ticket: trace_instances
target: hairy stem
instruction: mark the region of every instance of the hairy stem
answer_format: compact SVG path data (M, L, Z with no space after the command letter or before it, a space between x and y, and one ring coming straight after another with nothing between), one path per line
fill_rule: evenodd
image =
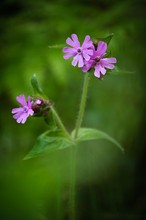
M75 145L76 146L72 146L71 149L71 168L70 183L70 202L69 200L70 204L70 220L76 220L76 214L75 199L76 195L75 191L76 179L76 156L77 146Z
M62 130L62 132L63 130L67 138L68 137L70 140L70 136L64 125L61 120L57 113L53 107L51 107L51 110L54 117L58 125Z
M74 138L76 139L78 135L78 132L81 126L84 114L86 101L88 87L89 81L89 73L88 71L85 75L84 81L82 94L81 99L80 105L79 112L76 123L75 129L75 133Z
M76 161L77 147L75 144L71 149L71 171L70 188L70 220L76 220L75 198L76 194L75 192L76 178ZM85 109L86 100L88 87L89 79L89 73L86 73L85 75L83 87L81 99L80 105L79 112L76 123L74 139L76 139L78 135L78 132L80 128L82 122Z

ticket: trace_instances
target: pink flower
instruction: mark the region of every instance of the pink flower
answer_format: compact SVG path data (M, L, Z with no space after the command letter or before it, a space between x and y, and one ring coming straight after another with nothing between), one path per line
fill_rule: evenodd
M43 102L39 99L37 99L35 103L38 105L39 105Z
M101 41L98 44L97 50L94 50L93 57L92 55L90 60L85 62L85 64L82 69L83 72L87 72L89 70L93 67L94 69L94 75L99 78L100 78L101 74L104 75L106 74L106 69L114 69L115 66L113 64L117 62L116 58L112 57L113 58L104 58L105 54L106 56L107 44L105 42Z
M69 59L70 57L74 57L72 63L73 66L76 66L78 63L78 67L83 67L84 63L84 61L89 61L91 56L93 55L93 43L90 39L90 36L87 35L85 38L83 43L82 46L81 46L77 36L76 34L73 34L71 35L72 39L71 38L67 38L66 42L70 47L66 47L61 50L65 53L67 53L63 55L64 59Z
M28 96L28 101L27 103L24 95L19 95L21 96L16 97L16 100L23 106L18 108L13 108L12 110L12 114L14 114L13 117L17 122L17 123L21 123L24 124L29 116L31 116L35 113L34 112L32 109L33 100L32 102L30 96Z

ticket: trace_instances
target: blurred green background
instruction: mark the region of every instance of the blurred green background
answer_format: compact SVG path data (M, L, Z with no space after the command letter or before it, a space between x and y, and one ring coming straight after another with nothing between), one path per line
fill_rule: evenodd
M96 128L105 131L119 141L125 149L124 155L114 146L106 141L94 141L82 144L78 149L77 160L77 173L76 212L78 220L117 219L137 220L146 219L146 192L145 188L146 180L144 165L146 152L145 143L145 102L146 98L145 89L146 82L145 67L145 19L145 1L126 0L121 1L111 0L85 0L76 0L72 1L62 0L55 1L39 0L6 0L0 3L0 43L1 47L0 54L1 65L0 94L1 105L0 118L0 220L62 220L69 219L68 205L70 170L70 149L52 153L47 156L26 161L21 160L34 145L37 136L48 129L42 118L29 118L26 124L20 125L16 123L11 114L11 109L19 105L14 98L20 94L33 94L30 82L32 74L36 73L40 83L45 92L54 103L55 107L69 131L73 130L78 109L84 74L77 68L72 67L70 62L63 59L61 50L49 49L48 45L63 44L72 33L76 33L82 42L85 35L89 34L92 38L99 37L104 37L113 32L114 36L109 46L117 60L119 68L135 72L132 74L108 75L101 81L94 77L91 77L86 110L83 126Z

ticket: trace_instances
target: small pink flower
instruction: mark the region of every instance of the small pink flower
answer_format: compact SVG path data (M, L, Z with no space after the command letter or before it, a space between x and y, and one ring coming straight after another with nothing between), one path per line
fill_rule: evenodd
M63 55L64 59L69 59L70 57L74 57L72 63L73 66L76 66L78 63L78 67L83 67L84 63L84 61L89 61L91 56L93 55L93 43L90 39L90 36L87 35L85 38L83 43L82 46L81 46L77 36L78 35L74 34L71 35L72 39L71 38L67 38L66 43L71 47L64 47L62 51L67 54Z
M114 63L118 62L117 61L116 58L112 57L113 58L104 58L105 54L106 56L107 44L105 42L101 41L98 44L97 50L94 50L93 57L92 55L90 60L85 62L85 64L82 69L83 72L87 72L89 70L93 67L94 69L94 75L99 78L100 78L101 74L104 75L106 74L106 69L114 69Z
M16 97L16 100L23 106L18 108L13 108L12 110L12 114L14 114L13 117L17 122L17 123L21 123L24 124L29 116L31 116L35 113L34 112L32 109L33 100L32 102L30 96L28 96L28 101L27 103L24 95L19 95L21 96Z
M39 99L37 99L35 103L38 105L39 105L43 102Z

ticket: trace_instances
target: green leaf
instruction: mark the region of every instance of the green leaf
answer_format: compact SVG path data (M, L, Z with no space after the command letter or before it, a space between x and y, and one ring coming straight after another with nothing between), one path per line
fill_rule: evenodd
M112 32L109 36L102 38L95 38L93 41L95 45L97 45L99 41L103 41L107 43L108 44L109 44L114 35Z
M64 45L66 44L61 44L57 45L53 45L47 46L51 49L60 49L66 46Z
M117 66L116 65L114 69L109 72L112 74L133 74L136 72L134 71L130 71L121 69Z
M40 96L44 98L46 98L45 93L44 95L43 91L39 85L36 75L37 74L33 74L33 75L31 79L31 84L33 88L35 94Z
M25 160L40 156L47 154L53 151L64 149L70 147L74 145L74 142L73 142L66 137L62 131L58 130L53 130L55 131L50 130L42 134L38 137L34 146L30 152L25 156L24 160Z
M114 35L112 32L109 36L103 38L99 38L100 41L103 41L107 43L108 44L109 44Z
M114 139L104 132L101 131L96 129L88 128L80 128L78 134L77 141L86 141L91 140L106 139L114 144L122 151L124 151L124 150L120 144ZM71 135L73 137L74 137L75 131L76 130L74 130Z

